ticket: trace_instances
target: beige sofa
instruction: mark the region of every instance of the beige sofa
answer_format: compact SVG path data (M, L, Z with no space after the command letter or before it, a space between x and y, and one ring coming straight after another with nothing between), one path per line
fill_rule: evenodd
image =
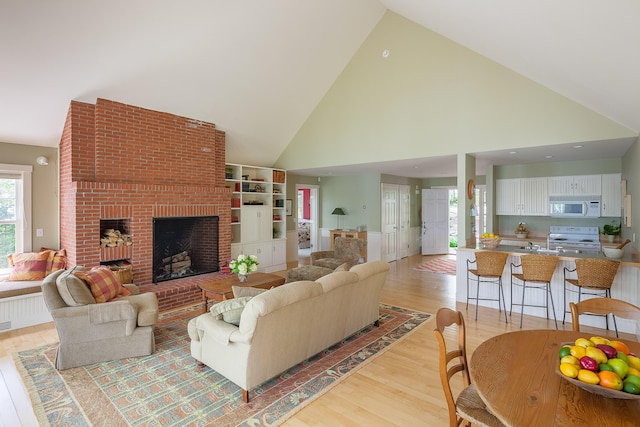
M389 264L380 260L354 266L348 271L333 272L314 281L299 281L286 284L255 296L248 301L241 314L239 327L218 319L208 312L189 321L188 330L191 341L191 354L198 361L207 365L242 388L244 401L249 402L249 391L262 383L371 324L378 324L380 295L389 270Z

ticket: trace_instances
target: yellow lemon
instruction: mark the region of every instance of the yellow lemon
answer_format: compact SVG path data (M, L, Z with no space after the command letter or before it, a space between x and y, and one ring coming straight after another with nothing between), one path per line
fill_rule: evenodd
M571 355L568 355L563 357L562 358L560 362L561 363L567 363L579 366L580 364L579 360L575 357Z
M571 346L570 349L570 354L579 359L585 356L586 354L586 350L584 347L578 346Z
M598 348L594 347L587 347L586 350L586 356L590 357L595 360L598 364L605 363L606 363L608 359L603 351Z
M595 344L589 340L585 338L578 338L577 340L576 338L575 344L576 346L580 346L585 348L590 347L595 347Z
M590 384L598 384L600 381L598 374L592 371L587 370L583 369L578 370L577 378L581 381Z
M568 363L561 363L559 368L562 374L566 376L571 378L575 378L577 377L579 372L579 368L575 365Z
M629 367L628 370L627 377L631 376L629 375L634 375L640 378L640 370L637 369L632 367ZM638 385L640 386L640 382Z
M630 367L640 370L640 358L639 358L636 356L631 355L627 355Z
M590 338L590 341L597 345L598 344L603 344L608 345L609 341L608 339L602 337L596 336Z

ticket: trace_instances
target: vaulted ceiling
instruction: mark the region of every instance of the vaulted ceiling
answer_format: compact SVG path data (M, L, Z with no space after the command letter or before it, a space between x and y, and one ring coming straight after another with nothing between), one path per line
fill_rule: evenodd
M272 165L388 9L487 57L637 132L640 128L640 2L628 0L532 0L517 2L509 0L303 0L184 0L97 1L63 0L52 2L29 0L2 0L0 6L0 140L4 142L57 147L70 100L93 102L99 97L212 122L227 133L228 160L252 164ZM406 164L379 172L407 171Z

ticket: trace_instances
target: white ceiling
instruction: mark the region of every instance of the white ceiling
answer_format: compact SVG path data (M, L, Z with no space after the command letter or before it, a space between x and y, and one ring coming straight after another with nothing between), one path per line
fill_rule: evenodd
M183 0L114 0L59 0L53 3L34 0L1 0L0 11L0 142L57 147L70 100L93 102L98 97L212 122L227 133L228 161L272 165L385 12L387 8L449 38L633 130L640 131L640 2L629 0L481 0ZM510 155L503 153L477 153L479 175L485 164L525 163L552 154L552 161L583 158L621 157L633 141L621 140L590 144L578 150L566 146L534 148ZM455 169L455 157L436 158L298 172L317 175L370 172L419 177L442 176L442 168Z

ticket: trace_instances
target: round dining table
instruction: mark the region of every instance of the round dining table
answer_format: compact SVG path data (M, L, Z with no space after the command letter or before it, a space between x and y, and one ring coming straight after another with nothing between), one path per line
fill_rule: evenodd
M581 337L588 338L594 334L556 330L524 330L498 335L484 342L473 352L470 362L471 381L491 412L507 426L599 426L640 426L640 399L617 399L593 394L564 379L556 370L559 365L559 349L566 343ZM640 343L621 339L636 354L640 354Z

